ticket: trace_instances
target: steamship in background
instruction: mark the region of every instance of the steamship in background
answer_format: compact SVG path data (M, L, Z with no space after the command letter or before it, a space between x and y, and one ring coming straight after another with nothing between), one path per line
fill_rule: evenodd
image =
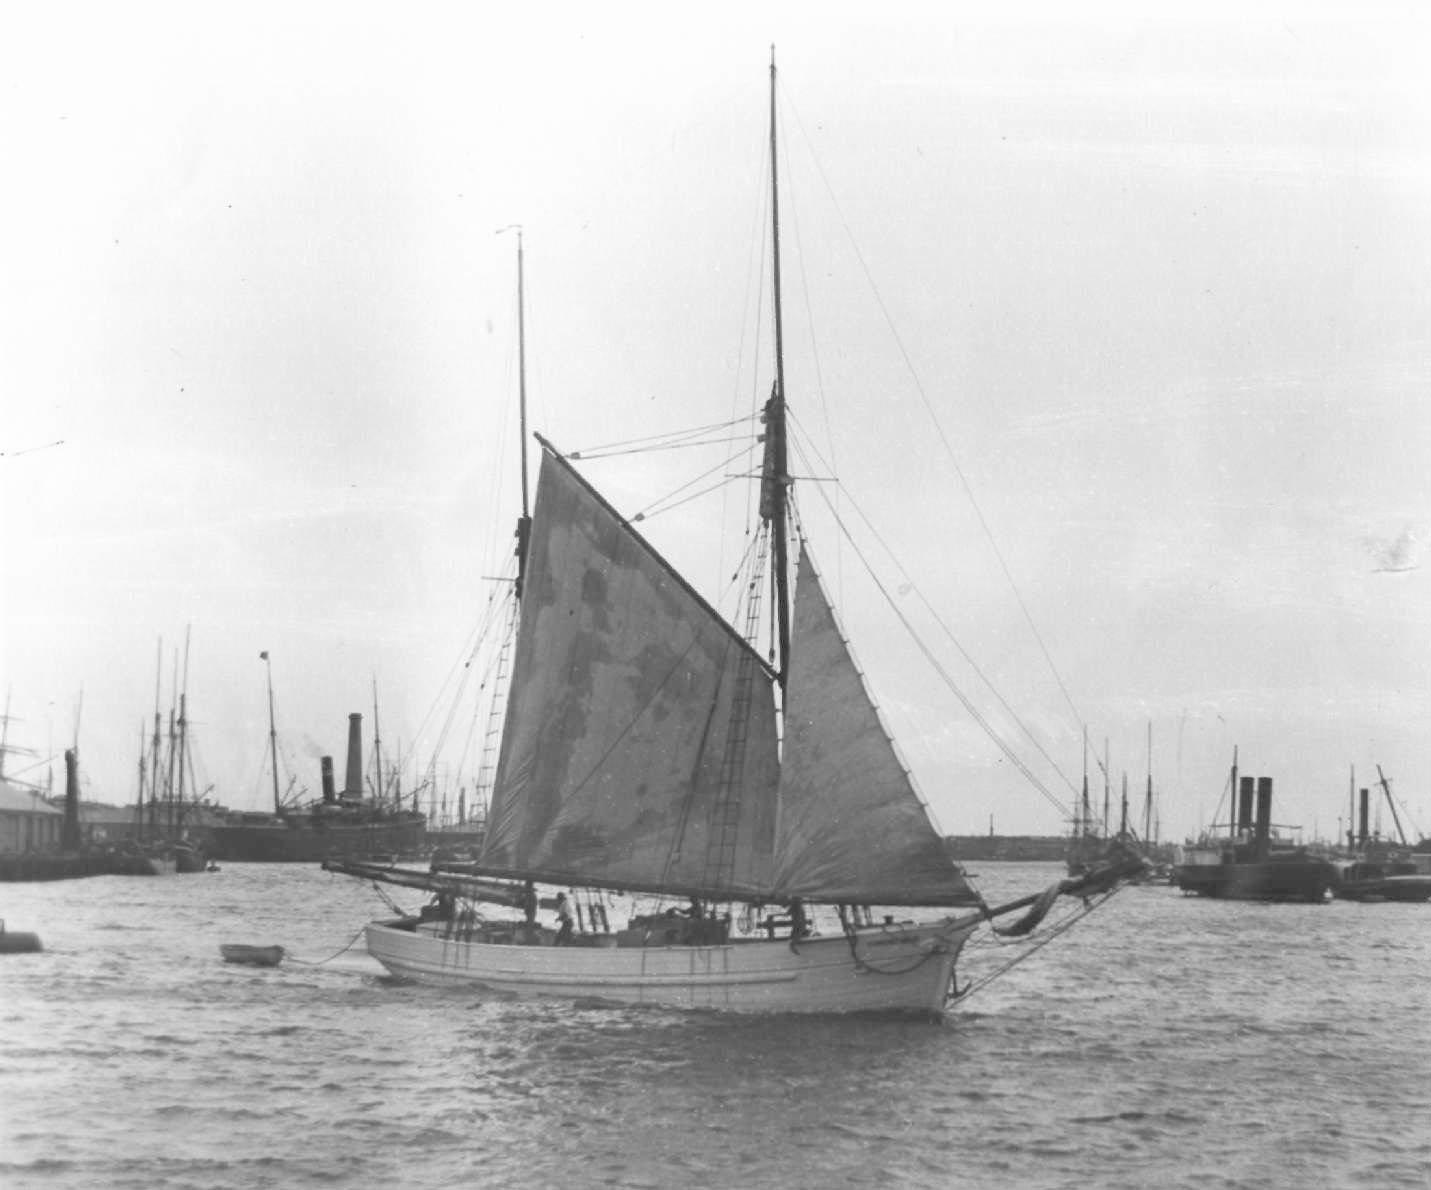
M1399 844L1370 829L1370 789L1360 788L1359 813L1355 772L1351 774L1351 801L1346 838L1346 859L1337 865L1337 876L1332 891L1335 898L1363 902L1431 902L1431 840L1423 838L1413 846L1408 839L1387 779L1378 764L1379 784L1391 814Z
M1235 753L1229 783L1229 820L1222 835L1217 826L1185 850L1184 861L1174 870L1174 883L1185 893L1233 900L1321 902L1326 899L1336 877L1335 868L1326 859L1281 836L1278 831L1296 828L1275 827L1272 822L1273 781L1268 777L1239 777Z
M302 807L289 808L280 804L275 780L275 809L271 812L229 811L222 821L210 827L209 851L215 859L239 862L318 862L335 857L354 858L409 855L423 851L427 843L426 818L420 811L403 809L401 805L363 796L362 715L350 714L345 783L341 792L335 790L332 757L321 757L322 799Z

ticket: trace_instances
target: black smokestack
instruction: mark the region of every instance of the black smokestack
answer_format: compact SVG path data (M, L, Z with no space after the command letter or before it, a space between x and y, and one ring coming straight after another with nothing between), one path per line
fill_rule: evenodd
M322 756L320 761L322 789L322 799L325 804L330 804L336 802L337 798L335 790L335 785L332 756Z
M1257 798L1255 833L1258 855L1265 856L1269 848L1273 783L1271 778L1260 776L1257 780Z
M343 799L362 800L362 769L361 714L352 712L349 716L349 732L345 784L343 792Z
M81 843L78 807L79 801L77 752L73 749L67 749L64 753L66 773L66 789L64 811L60 842L61 849L65 851L77 851Z
M1363 787L1360 791L1359 820L1359 842L1364 848L1370 840L1369 825L1369 790Z
M1236 828L1238 834L1251 833L1253 825L1254 778L1246 776L1240 777L1239 800Z

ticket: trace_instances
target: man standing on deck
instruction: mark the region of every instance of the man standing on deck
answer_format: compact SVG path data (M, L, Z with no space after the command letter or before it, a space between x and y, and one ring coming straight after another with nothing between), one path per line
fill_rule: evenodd
M518 896L518 905L523 911L526 924L530 926L535 924L538 910L538 900L533 881L527 880Z
M573 920L568 899L565 893L558 893L555 905L558 924L558 930L554 945L559 946L569 945L572 937L573 929Z

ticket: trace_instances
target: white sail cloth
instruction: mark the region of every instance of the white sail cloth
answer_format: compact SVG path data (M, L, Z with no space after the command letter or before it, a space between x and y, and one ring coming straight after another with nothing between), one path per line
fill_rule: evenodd
M886 731L848 648L807 549L802 550L798 566L790 665L786 687L784 749L780 781L774 885L779 896L876 904L965 904L977 899L950 857Z
M482 865L545 880L657 891L758 896L769 890L777 766L772 675L750 648L566 463L548 449L540 471L509 702ZM718 801L729 807L732 822L722 829L726 862L712 866L712 815ZM740 788L727 797L720 786L729 741L740 753ZM737 699L743 663L747 696Z
M481 867L546 881L709 896L884 904L967 904L977 899L948 855L881 723L806 552L799 565L785 701L785 756L778 760L772 674L758 656L572 468L547 448L539 477L508 710Z

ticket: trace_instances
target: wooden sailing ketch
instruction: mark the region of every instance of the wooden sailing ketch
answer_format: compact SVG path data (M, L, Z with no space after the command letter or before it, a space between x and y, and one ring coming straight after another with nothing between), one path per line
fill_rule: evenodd
M793 567L787 558L785 399L782 348L774 65L771 61L771 142L776 374L766 412L761 514L768 531L775 589L777 662L768 664L545 439L531 518L524 507L517 534L519 624L504 728L484 847L469 877L408 875L392 881L439 891L438 903L422 916L369 924L368 951L395 974L435 983L473 983L509 992L751 1012L943 1011L953 988L955 962L971 933L1002 912L1049 899L1046 894L989 909L950 857L886 732L842 635L807 544L797 541ZM502 880L691 897L699 916L644 918L555 945L552 932L521 921L486 919L457 909L462 897L518 905L517 887ZM754 937L737 937L718 906L790 907ZM840 931L807 936L799 927L807 905L839 906ZM942 909L918 923L891 912L877 925L867 907ZM359 864L331 864L355 875L393 879ZM1061 891L1089 892L1092 877L1065 883Z

